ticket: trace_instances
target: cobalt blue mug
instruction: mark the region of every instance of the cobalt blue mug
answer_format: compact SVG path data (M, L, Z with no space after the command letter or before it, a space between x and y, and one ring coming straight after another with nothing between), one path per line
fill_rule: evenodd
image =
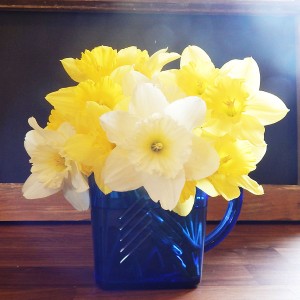
M101 192L91 176L90 181L91 215L93 233L95 272L96 283L104 289L151 289L174 288L192 288L197 286L201 279L204 252L210 250L223 240L233 228L239 215L242 204L242 191L239 198L229 201L227 210L221 222L209 235L205 235L208 195L197 188L194 207L188 216L183 217L173 212L164 210L156 203L150 199L146 191L142 188L127 192L115 192L105 195Z

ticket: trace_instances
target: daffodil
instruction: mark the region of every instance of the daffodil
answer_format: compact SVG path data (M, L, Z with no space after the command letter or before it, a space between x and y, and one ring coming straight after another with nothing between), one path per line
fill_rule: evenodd
M272 94L259 90L260 80L259 68L253 58L247 58L243 60L232 60L225 64L220 70L219 74L210 85L209 84L202 95L207 105L208 113L207 122L203 127L205 131L218 136L223 136L229 133L234 136L240 139L246 139L258 145L263 143L264 135L264 126L275 123L283 118L287 114L288 110L282 100Z
M117 50L112 49L111 47L103 46L99 46L90 51L91 50L86 50L82 54L80 59L68 58L61 60L63 66L65 70L72 79L77 82L82 82L90 79L96 82L102 78L102 77L110 75L113 70L117 67Z
M100 117L101 123L110 141L116 145L106 160L102 174L104 183L114 191L128 191L144 186L152 200L159 201L164 209L173 210L177 204L186 181L199 180L208 176L217 170L219 163L219 158L212 146L201 138L193 134L193 129L201 124L205 116L205 104L200 98L190 97L178 100L169 104L164 95L160 90L149 83L142 83L134 90L128 112L120 111L114 111L104 114Z
M180 65L180 69L176 71L177 81L178 86L189 96L201 96L204 92L206 88L210 83L216 75L217 71L213 63L207 53L202 49L196 46L187 46L183 51L181 56Z
M161 49L146 59L138 62L138 63L134 65L134 69L142 73L148 77L149 78L151 78L156 75L162 70L165 65L179 58L181 56L178 54L173 52L168 54L167 49Z
M247 175L252 171L256 169L256 165L263 157L266 151L266 144L258 146L255 146L248 141L244 140L237 140L229 136L225 136L217 140L215 144L215 148L220 158L220 165L217 171L210 176L199 181L197 185L198 187L209 195L212 196L222 195L225 199L230 200L238 197L240 193L239 187L247 190L254 194L258 195L263 194L263 189L261 185L259 185Z
M103 77L96 83L90 80L85 81L80 83L76 86L69 87L60 89L47 95L46 99L64 119L70 123L74 123L73 122L81 111L85 109L86 103L91 101L96 103L104 108L111 110L115 108L125 97L122 91L121 86L113 81L110 77L106 76L107 77Z
M32 199L46 197L56 193L62 190L65 197L77 210L85 210L89 208L89 188L86 177L81 173L79 164L68 157L63 149L68 139L74 135L74 130L72 126L67 123L62 123L56 131L42 128L39 126L34 118L30 118L29 123L33 129L26 134L25 141L25 148L31 158L30 161L32 163L31 174L23 185L23 194L25 198Z
M69 138L65 145L65 151L69 157L82 165L87 175L94 173L95 180L100 189L105 193L111 192L104 183L101 174L104 163L107 157L115 146L108 140L105 132L99 122L99 117L108 111L101 106L94 102L88 101L85 108L80 114L80 119L77 119L78 124L77 125L78 131L70 138Z
M132 66L137 71L142 73L150 78L159 73L166 64L179 58L179 54L175 53L168 53L166 49L161 49L150 56L146 50L141 50L134 46L122 49L118 52L110 47L103 46L99 46L90 51L88 49L82 54L80 59L67 58L62 60L63 67L72 79L77 82L81 82L89 79L96 82L105 76L109 76L117 68L123 66Z

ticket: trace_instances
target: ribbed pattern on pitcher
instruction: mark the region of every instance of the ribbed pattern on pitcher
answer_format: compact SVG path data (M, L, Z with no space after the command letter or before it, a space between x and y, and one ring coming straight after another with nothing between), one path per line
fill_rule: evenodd
M151 218L147 210L145 209L147 202L139 202L137 201L126 210L124 214L119 217L120 224L119 228L120 234L120 247L121 245L120 254L120 264L122 264L129 256L133 254L139 249L142 244L151 234Z
M174 216L179 217L173 213L158 209L154 206L150 206L146 201L136 201L118 218L119 222L119 263L125 265L136 266L136 275L140 274L144 278L152 276L156 269L160 273L174 274L178 273L178 276L188 276L190 272L197 274L201 271L198 268L201 250L201 240L204 234L202 226L197 222L198 216L194 216L194 221L190 217L182 218L180 223ZM137 262L137 257L143 258Z
M104 287L124 288L131 287L191 287L199 283L201 272L205 226L206 207L202 205L196 206L188 217L181 217L173 212L162 210L159 204L155 203L150 199L143 189L125 193L112 193L106 196L102 195L98 200L93 201L94 204L92 208L95 247L96 277L98 282Z

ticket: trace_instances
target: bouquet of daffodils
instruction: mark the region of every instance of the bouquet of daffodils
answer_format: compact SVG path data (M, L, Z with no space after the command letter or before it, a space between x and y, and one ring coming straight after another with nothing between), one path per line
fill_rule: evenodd
M255 194L263 194L263 187L248 176L265 154L264 127L280 120L289 112L284 103L276 96L260 90L260 75L258 66L254 59L232 60L226 63L220 68L216 68L207 53L197 46L187 46L181 55L162 49L150 56L146 50L130 47L118 51L105 45L84 52L79 59L68 58L61 60L64 69L76 84L48 94L45 99L53 106L46 128L41 128L33 117L28 120L32 130L27 133L25 139L25 148L30 157L32 173L23 185L23 196L29 199L46 197L62 190L66 199L78 210L89 209L89 191L88 178L92 173L98 186L104 194L114 191L124 192L144 187L152 200L159 203L163 209L172 210L181 215L187 215L193 207L196 186L211 196L222 195L227 201L239 197L241 187ZM176 69L164 69L167 64L180 58L180 67Z

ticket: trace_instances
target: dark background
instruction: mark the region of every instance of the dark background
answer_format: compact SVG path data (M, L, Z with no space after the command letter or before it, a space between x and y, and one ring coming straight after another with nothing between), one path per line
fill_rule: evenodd
M34 116L41 126L45 126L51 107L44 99L45 95L60 88L74 84L62 68L59 60L66 57L79 57L82 51L101 45L106 45L118 49L133 45L148 50L150 54L164 47L179 53L188 45L193 44L201 47L208 53L217 67L221 67L226 61L236 58L241 59L250 55L258 62L261 73L261 89L275 94L281 98L291 110L285 120L266 128L265 139L269 146L266 156L252 175L260 183L285 184L297 184L297 126L296 103L296 76L295 21L293 16L286 17L274 16L235 16L172 15L81 13L12 12L0 12L0 175L0 182L24 182L30 172L30 166L23 145L24 136L30 128L27 122L28 117Z

